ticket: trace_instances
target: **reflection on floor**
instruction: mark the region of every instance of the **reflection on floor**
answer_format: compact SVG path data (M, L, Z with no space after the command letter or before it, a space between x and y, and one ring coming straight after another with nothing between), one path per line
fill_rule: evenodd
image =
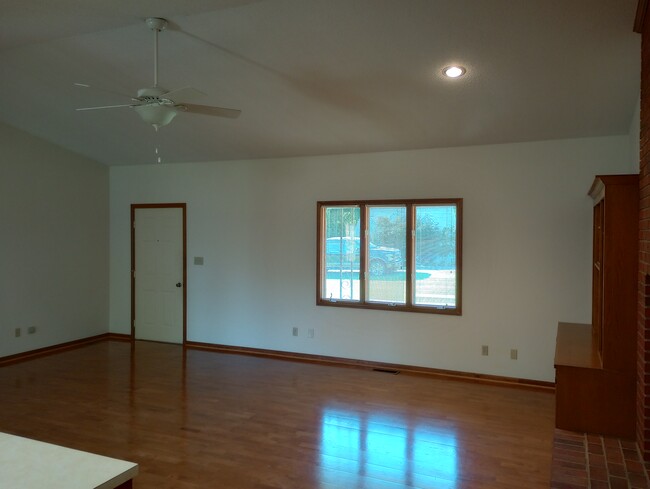
M393 375L365 370L184 349L179 346L145 342L123 343L109 341L0 368L0 431L139 463L140 473L134 482L135 489L526 489L549 488L554 417L554 395L544 392L406 375Z
M325 409L323 414L320 453L320 464L321 480L326 483L352 483L360 476L387 480L393 483L409 487L426 487L455 488L458 481L458 458L455 434L450 430L441 429L434 423L428 424L422 421L412 425L405 417L384 415L377 413L366 414L358 411L335 409Z

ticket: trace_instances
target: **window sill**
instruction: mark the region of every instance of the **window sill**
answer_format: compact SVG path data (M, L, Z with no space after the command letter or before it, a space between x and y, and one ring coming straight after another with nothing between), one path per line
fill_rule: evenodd
M355 309L364 309L390 311L409 312L455 316L462 316L462 309L459 307L454 308L430 306L417 306L396 304L394 305L386 303L360 303L343 300L333 300L317 299L317 306L340 307Z

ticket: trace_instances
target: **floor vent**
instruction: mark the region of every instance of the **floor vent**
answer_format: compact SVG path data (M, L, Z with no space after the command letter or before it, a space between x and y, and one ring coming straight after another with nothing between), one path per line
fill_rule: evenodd
M401 372L398 370L389 369L379 368L373 368L372 370L376 372L387 373L395 375L399 374Z

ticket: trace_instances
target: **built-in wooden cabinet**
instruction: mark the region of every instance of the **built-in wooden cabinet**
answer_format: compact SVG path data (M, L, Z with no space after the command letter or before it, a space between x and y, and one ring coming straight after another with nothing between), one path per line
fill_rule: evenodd
M636 338L638 290L638 228L639 188L638 175L613 175L596 177L589 194L594 200L594 246L592 315L593 333L601 356L602 366L606 369L632 373L636 373Z
M555 362L556 372L556 426L563 429L631 438L635 435L636 328L638 269L638 218L639 196L638 175L608 175L597 176L589 192L594 201L593 222L592 324L559 323L558 328Z

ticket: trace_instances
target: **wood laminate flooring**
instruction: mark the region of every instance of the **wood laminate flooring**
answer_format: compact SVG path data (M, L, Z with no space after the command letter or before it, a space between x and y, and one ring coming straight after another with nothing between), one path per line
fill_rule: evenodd
M0 431L139 463L140 475L133 481L136 489L244 488L249 489L403 489L549 488L554 425L554 395L545 392L313 364L195 350L160 343L108 341L0 368Z

